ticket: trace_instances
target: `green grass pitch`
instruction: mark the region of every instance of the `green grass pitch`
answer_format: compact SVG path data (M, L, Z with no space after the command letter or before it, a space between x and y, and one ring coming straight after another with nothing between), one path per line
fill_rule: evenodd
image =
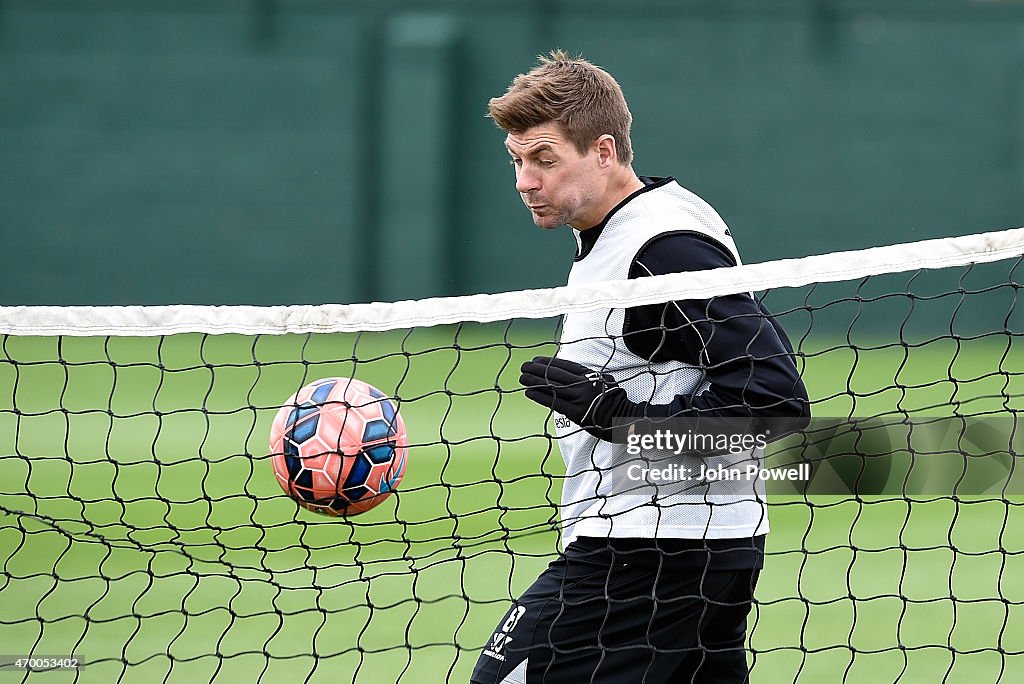
M157 339L6 338L0 356L0 654L77 654L89 663L80 670L34 674L0 670L0 681L77 682L463 682L509 600L529 584L556 552L555 521L562 465L556 444L545 436L545 413L514 390L521 360L550 350L550 329L482 326L356 336L216 337L186 335ZM892 497L775 497L766 564L749 626L755 682L1024 682L1024 510L1021 499L982 496L911 501ZM399 396L413 446L400 494L368 513L347 521L301 511L279 491L268 460L267 433L277 406L300 385L321 377L354 375ZM967 342L944 339L908 348L807 347L805 376L819 415L869 415L896 407L940 414L954 404L970 411L1020 409L1024 364L1002 338Z

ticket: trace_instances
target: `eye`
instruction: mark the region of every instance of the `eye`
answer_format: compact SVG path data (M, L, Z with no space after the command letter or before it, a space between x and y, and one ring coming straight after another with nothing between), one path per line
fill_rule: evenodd
M542 159L541 161L540 159L540 164L545 167L548 168L554 165L555 161L554 160Z
M509 160L510 165L517 167L522 165L522 158L513 158Z

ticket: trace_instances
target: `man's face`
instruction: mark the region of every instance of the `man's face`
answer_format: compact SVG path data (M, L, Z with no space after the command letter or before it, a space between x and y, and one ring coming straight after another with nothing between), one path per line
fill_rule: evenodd
M516 188L528 208L536 225L546 229L553 229L565 224L582 229L590 228L601 220L602 216L592 217L594 201L597 195L598 166L594 149L581 156L556 123L546 123L517 134L509 134L506 139L506 147L511 157L516 176Z

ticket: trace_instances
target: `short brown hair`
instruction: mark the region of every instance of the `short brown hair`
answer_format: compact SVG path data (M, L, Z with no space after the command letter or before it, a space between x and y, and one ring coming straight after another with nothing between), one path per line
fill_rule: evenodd
M573 58L563 50L558 49L538 57L539 65L527 73L517 75L504 95L490 100L488 104L489 116L506 132L517 134L536 126L551 122L558 123L580 153L585 154L592 142L602 135L609 134L614 137L618 162L631 164L633 156L630 139L631 115L619 84L609 73L581 57Z

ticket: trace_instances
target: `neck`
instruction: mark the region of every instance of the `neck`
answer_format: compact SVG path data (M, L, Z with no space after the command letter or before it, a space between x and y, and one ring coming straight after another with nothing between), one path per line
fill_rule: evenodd
M601 203L596 205L593 214L588 219L584 225L579 226L573 225L572 227L582 231L600 224L613 209L629 196L644 187L643 183L634 172L631 166L625 166L621 171L610 178L607 189L603 194Z

